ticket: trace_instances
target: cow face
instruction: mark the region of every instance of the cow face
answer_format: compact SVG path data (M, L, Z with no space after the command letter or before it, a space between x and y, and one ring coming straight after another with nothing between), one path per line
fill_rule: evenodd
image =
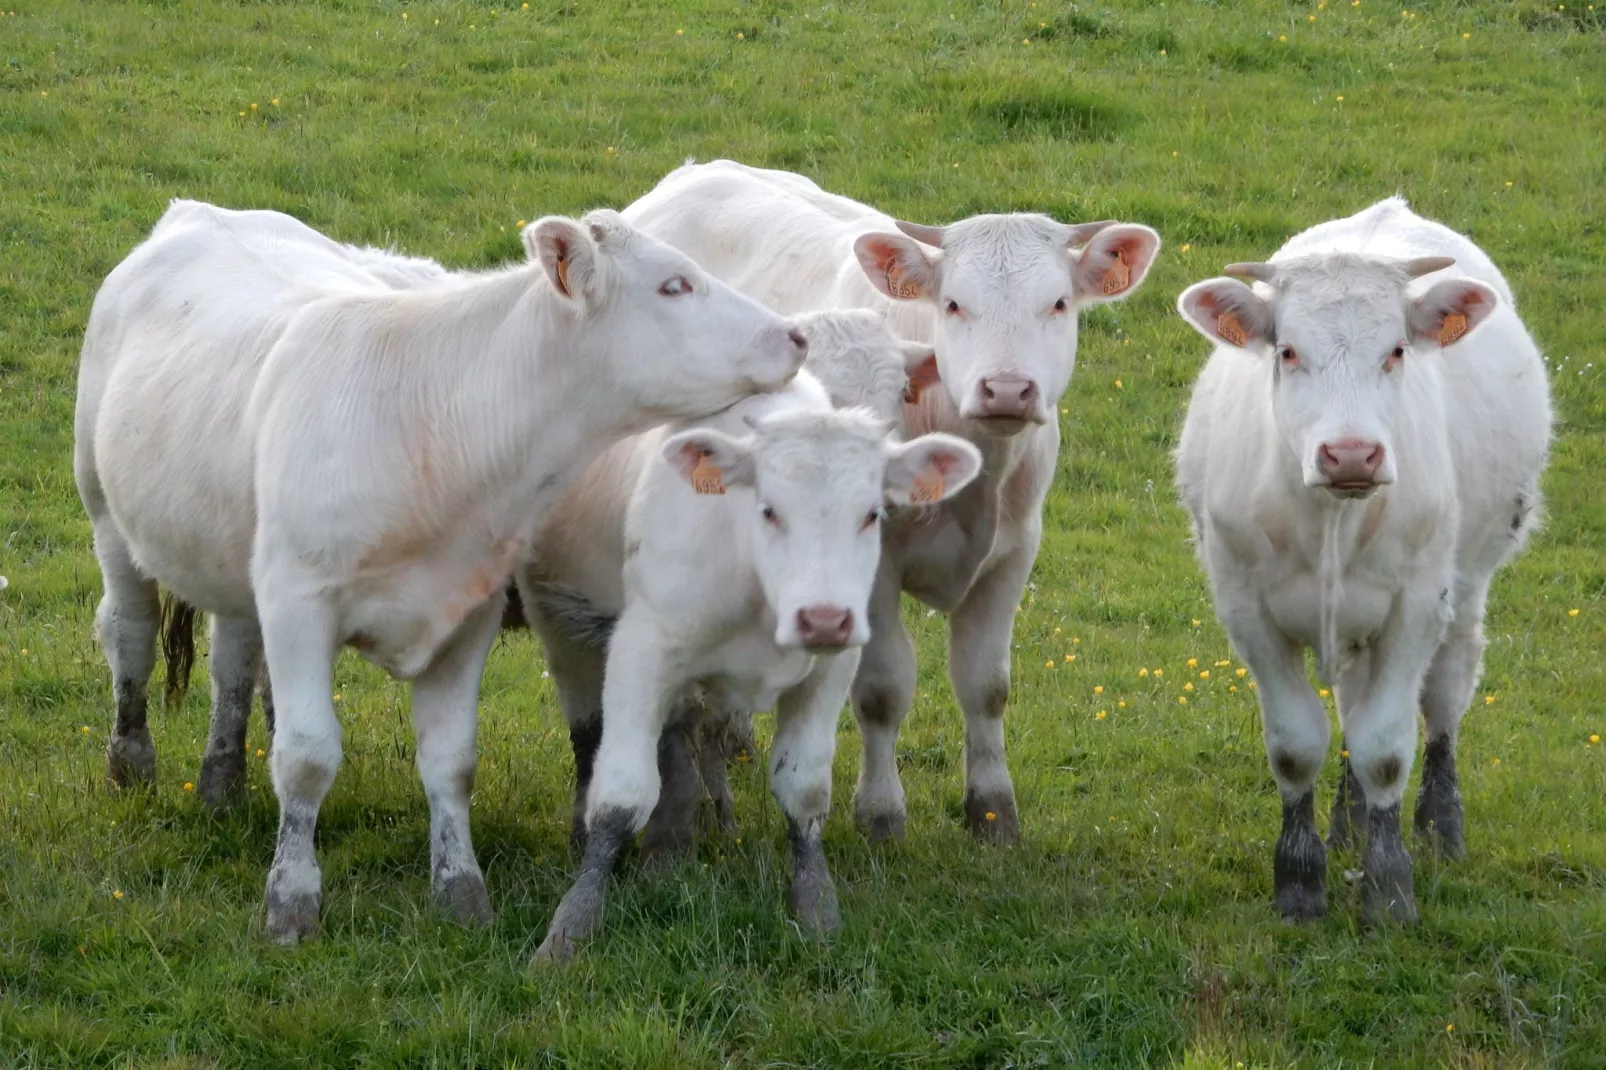
M941 229L900 223L901 234L873 233L860 236L854 248L867 278L883 293L896 300L926 301L936 308L938 372L958 413L985 432L1005 437L1050 420L1072 376L1077 339L1077 309L1090 304L1121 299L1140 285L1158 251L1160 237L1148 227L1102 222L1069 227L1039 214L976 216Z
M522 233L529 256L541 264L559 295L581 313L590 360L599 361L598 388L626 391L625 406L641 411L647 425L664 420L703 418L753 393L777 390L796 374L806 353L806 341L791 322L708 275L683 253L631 227L613 211L590 212L580 223L555 216L532 224Z
M882 312L862 308L804 313L794 319L809 344L805 367L825 387L834 408L864 407L886 421L898 420L903 404L917 402L921 393L938 382L936 353L931 345L898 339L893 335Z
M1338 253L1294 258L1273 264L1233 264L1227 270L1255 278L1263 284L1257 291L1234 279L1221 278L1195 284L1180 296L1177 308L1187 321L1214 342L1254 353L1271 363L1273 409L1279 434L1300 464L1304 484L1343 497L1362 498L1396 479L1395 431L1402 419L1402 386L1423 357L1470 334L1493 311L1498 297L1491 287L1469 278L1446 277L1426 288L1410 286L1412 279L1443 270L1454 262L1445 256L1404 260Z
M781 413L757 420L752 434L738 439L707 428L683 432L666 440L662 453L672 467L702 493L724 493L728 488L751 498L747 540L768 608L775 616L774 642L781 647L826 651L861 645L868 640L868 604L881 550L881 523L885 505L934 504L961 490L979 471L981 462L977 448L954 436L930 433L903 444L888 440L885 424L863 409Z

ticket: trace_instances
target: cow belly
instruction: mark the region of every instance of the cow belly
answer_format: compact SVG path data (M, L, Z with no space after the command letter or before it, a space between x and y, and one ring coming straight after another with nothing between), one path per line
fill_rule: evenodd
M1380 632L1388 618L1395 600L1395 591L1371 581L1351 580L1340 585L1336 593L1336 611L1329 614L1336 625L1334 638L1341 645L1370 642ZM1320 650L1322 642L1324 595L1322 586L1314 576L1303 575L1281 582L1265 596L1268 609L1273 619L1283 631L1308 647Z

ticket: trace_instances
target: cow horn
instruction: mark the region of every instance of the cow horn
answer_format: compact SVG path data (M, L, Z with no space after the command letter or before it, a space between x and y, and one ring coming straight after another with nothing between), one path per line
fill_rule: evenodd
M1250 278L1270 284L1274 282L1277 270L1274 265L1262 262L1244 262L1229 264L1223 269L1226 274Z
M937 248L942 248L945 228L922 225L895 219L895 224L901 232L919 242Z
M1405 269L1408 277L1414 279L1450 267L1456 262L1453 257L1441 256L1431 256L1411 259L1405 262Z
M1066 239L1065 243L1067 247L1078 247L1084 245L1104 229L1115 224L1116 220L1103 220L1099 221L1067 225Z

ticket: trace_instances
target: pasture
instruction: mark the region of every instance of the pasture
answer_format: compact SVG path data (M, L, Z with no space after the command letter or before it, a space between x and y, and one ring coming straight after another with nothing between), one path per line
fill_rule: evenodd
M1127 3L1005 2L539 2L105 3L7 0L0 27L0 508L0 895L0 1065L281 1066L290 1065L985 1067L1092 1065L1600 1066L1606 1059L1606 502L1600 470L1606 463L1606 5L1461 0L1402 7L1368 0ZM811 944L785 919L786 837L757 759L733 770L740 836L706 835L693 861L665 873L622 867L600 936L563 970L527 964L576 867L568 849L570 743L528 633L498 640L483 688L473 830L498 921L473 932L439 920L429 903L427 808L415 772L404 688L348 652L336 668L347 754L318 828L325 885L323 937L288 951L261 939L262 896L278 814L255 721L246 806L215 819L194 798L208 705L203 670L180 708L153 712L157 793L114 794L104 783L110 676L91 630L101 585L70 466L76 357L94 290L176 196L286 211L330 235L477 268L521 257L520 221L631 202L688 155L798 170L829 188L922 223L1010 209L1153 225L1166 243L1142 291L1085 315L1044 546L1017 627L1007 737L1024 833L1018 847L978 846L960 825L961 723L945 682L942 621L906 602L921 659L920 693L899 745L910 815L906 842L873 849L851 823L858 734L844 711L826 847L841 897L842 933ZM1485 671L1459 746L1469 857L1452 864L1415 851L1420 927L1368 933L1355 919L1343 853L1329 860L1329 917L1299 928L1280 923L1269 901L1278 810L1252 691L1215 620L1172 489L1169 455L1205 344L1172 310L1178 291L1233 261L1265 259L1291 234L1394 193L1477 241L1503 269L1551 369L1558 419L1544 531L1494 585ZM1323 829L1339 750L1337 733L1316 801Z

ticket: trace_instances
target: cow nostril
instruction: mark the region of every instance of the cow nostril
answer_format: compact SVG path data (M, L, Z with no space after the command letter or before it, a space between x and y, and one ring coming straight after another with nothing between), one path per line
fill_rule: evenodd
M1381 444L1378 444L1369 455L1366 462L1369 468L1375 470L1380 467L1384 456L1384 450Z
M799 350L806 351L808 347L807 339L799 329L793 328L788 331L788 337Z

